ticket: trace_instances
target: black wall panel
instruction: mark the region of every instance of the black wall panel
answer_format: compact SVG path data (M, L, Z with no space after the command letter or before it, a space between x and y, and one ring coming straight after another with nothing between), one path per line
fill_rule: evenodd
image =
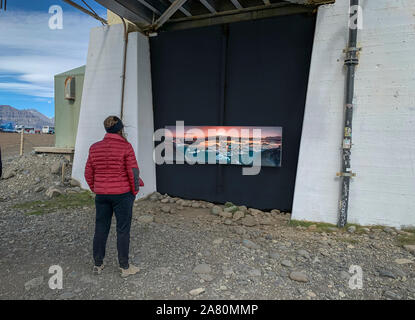
M263 167L259 175L253 176L242 176L242 166L232 165L157 165L157 187L159 192L191 199L202 199L215 202L231 201L235 203L264 209L277 208L291 211L297 163L315 24L315 16L295 15L230 24L226 26L218 26L163 33L150 39L155 129L175 124L176 120L184 120L186 125L283 126L282 168Z

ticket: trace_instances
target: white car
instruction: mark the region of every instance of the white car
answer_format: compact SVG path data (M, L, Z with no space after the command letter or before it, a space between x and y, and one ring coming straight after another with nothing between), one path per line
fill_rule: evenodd
M54 134L55 132L55 130L53 126L43 126L42 129L42 133L47 134Z

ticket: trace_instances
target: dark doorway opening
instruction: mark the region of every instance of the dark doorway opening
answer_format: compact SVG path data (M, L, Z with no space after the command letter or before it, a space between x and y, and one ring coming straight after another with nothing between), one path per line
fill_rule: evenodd
M301 14L187 30L167 32L150 39L155 130L173 125L179 120L183 120L185 125L230 126L283 126L282 168L263 167L257 176L242 176L242 167L237 165L190 165L186 164L160 165L156 168L157 188L160 193L191 199L198 199L221 203L231 201L236 204L265 209L277 208L291 211L293 198L309 71L315 26L315 15Z

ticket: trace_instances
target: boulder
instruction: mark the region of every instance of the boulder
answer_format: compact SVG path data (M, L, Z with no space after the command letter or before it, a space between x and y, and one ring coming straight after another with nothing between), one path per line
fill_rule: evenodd
M149 199L152 201L156 201L162 198L161 194L157 192L153 192L150 196L149 194Z
M192 203L191 207L194 208L200 208L201 206L199 202L195 202L193 203Z
M27 291L37 287L43 284L44 280L44 277L42 276L35 278L26 282L24 285L24 286Z
M413 261L408 259L402 258L398 259L396 259L395 262L396 263L400 265L407 264L412 264L413 262Z
M193 269L194 274L195 273L200 274L206 274L211 273L212 269L211 269L210 265L203 263L198 265Z
M304 283L309 281L305 273L296 271L294 271L290 273L289 278L294 281L301 282L303 282Z
M205 293L205 288L196 288L198 289L194 289L189 292L190 295L195 296L202 294L204 291Z
M386 233L391 234L395 233L395 230L393 228L389 227L386 227L382 230Z
M310 253L308 251L301 249L297 251L297 254L305 258L310 259Z
M60 190L55 187L49 187L46 191L45 193L47 197L52 198L59 196L62 194L62 191Z
M222 212L222 208L218 206L214 205L211 209L211 213L214 215L218 215Z
M231 206L224 208L224 210L222 211L233 213L237 211L238 211L238 207L236 206Z
M244 217L245 215L243 211L238 210L238 212L237 210L234 214L233 212L233 220L236 221L237 221Z
M286 266L284 267L292 268L293 266L293 265L292 261L286 259L281 261L281 265Z
M70 181L70 186L73 187L81 187L81 183L77 180L73 178L71 178Z
M233 214L230 212L226 211L222 211L218 214L221 216L225 218L232 218Z
M247 216L241 219L241 223L246 226L251 227L257 225L257 221L251 216Z
M250 208L249 207L248 212L253 216L259 215L263 213L261 210L252 208Z
M260 269L253 269L248 272L249 276L254 277L259 277L263 274L262 273Z
M165 213L169 213L170 211L170 207L167 205L165 205L161 207L161 211Z
M60 162L56 162L52 164L51 169L50 169L52 174L59 174L61 173L62 163Z
M138 222L143 223L150 223L154 221L154 217L151 215L142 215L137 218L137 220Z
M245 238L242 242L244 246L250 249L259 249L260 247L259 245L255 243L250 240L246 239Z
M415 245L404 245L404 247L403 245L404 249L411 253L415 254Z
M37 187L33 190L37 193L44 191L44 187L43 186L39 186Z
M259 223L262 225L270 225L272 224L272 220L269 218L265 217L265 218L259 220Z
M246 206L243 205L238 207L238 211L240 211L244 213L248 211L246 210L248 210Z
M16 173L14 168L9 168L8 170L7 168L2 177L4 179L8 179L14 177Z
M355 226L351 226L347 228L347 231L350 233L354 233L356 231L356 227Z

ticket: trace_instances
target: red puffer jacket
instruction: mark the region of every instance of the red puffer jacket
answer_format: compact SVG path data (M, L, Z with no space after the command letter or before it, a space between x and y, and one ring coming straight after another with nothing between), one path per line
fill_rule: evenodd
M85 169L85 178L92 192L99 194L119 194L126 193L131 191L135 196L139 190L139 170L134 151L130 143L118 134L106 133L104 139L92 145L89 150L89 154Z

